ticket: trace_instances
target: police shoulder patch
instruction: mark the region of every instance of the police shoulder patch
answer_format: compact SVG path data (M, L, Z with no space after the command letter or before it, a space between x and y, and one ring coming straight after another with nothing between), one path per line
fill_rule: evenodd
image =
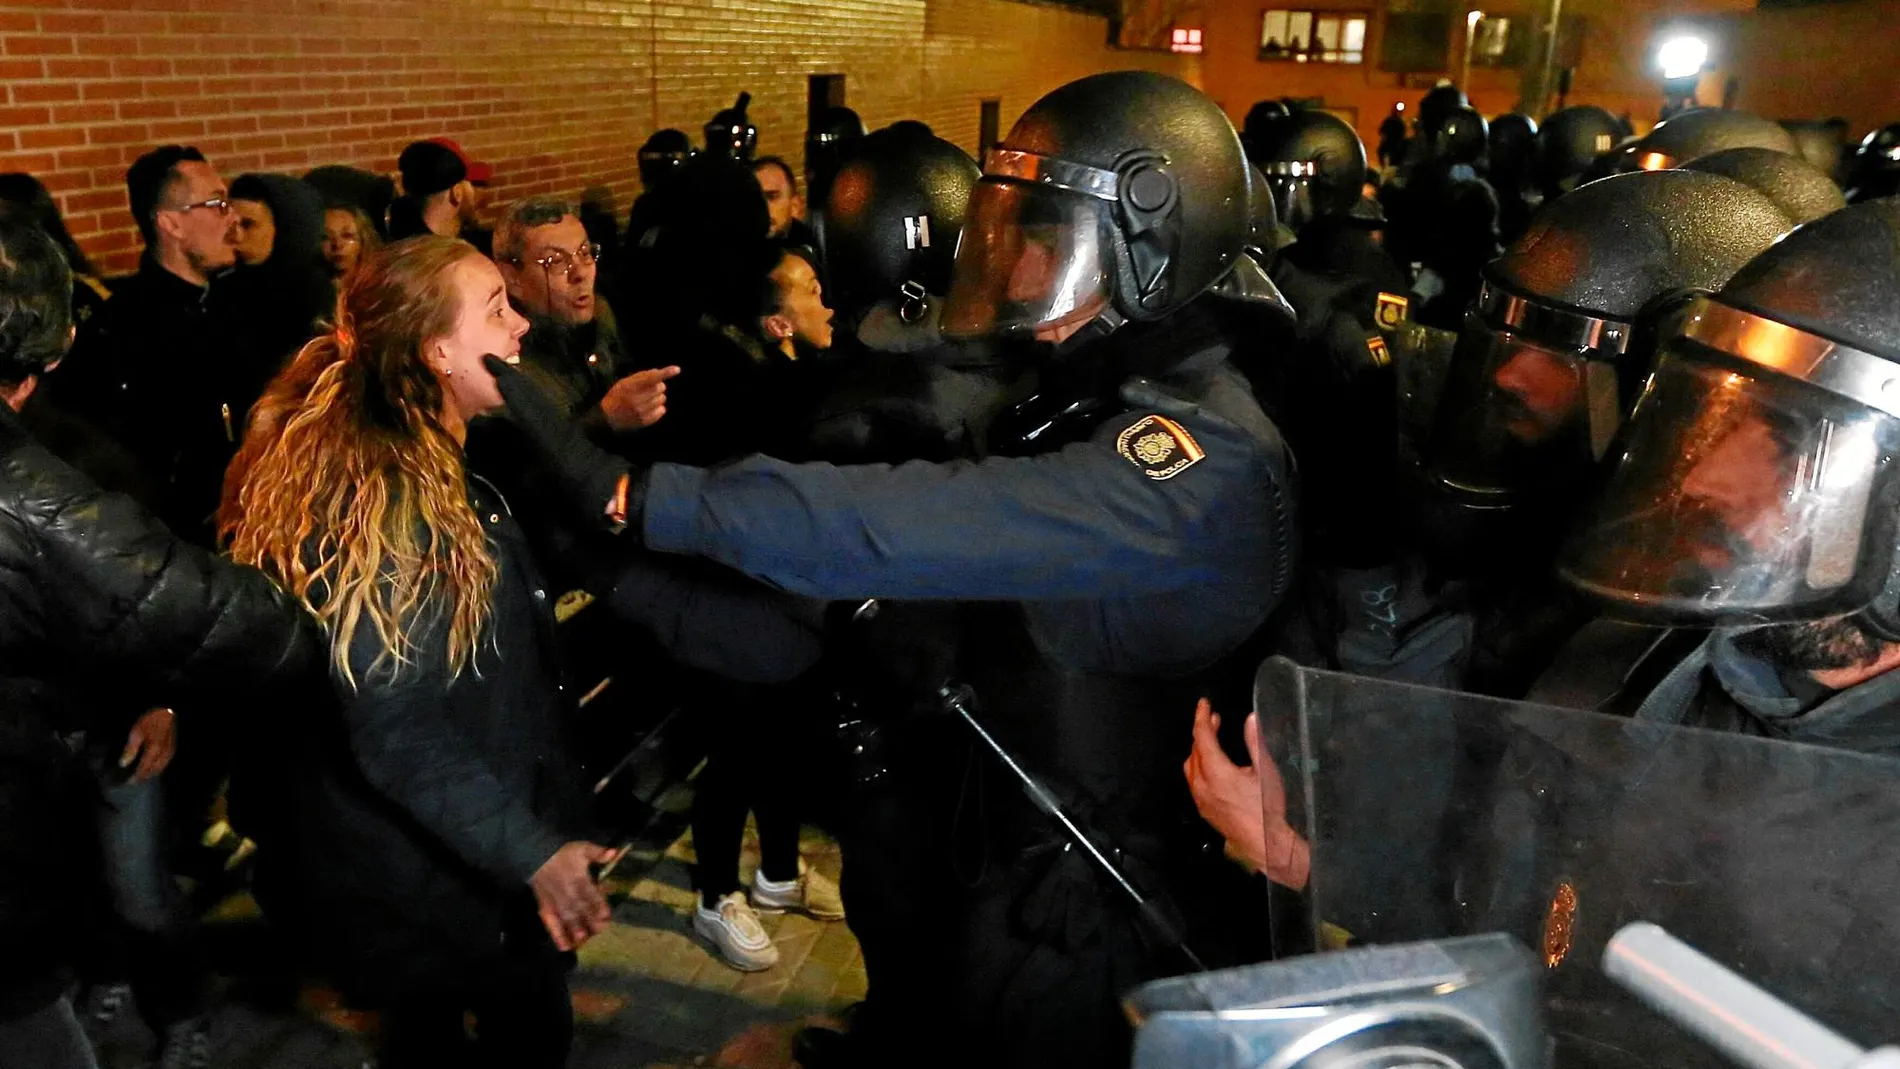
M1382 368L1389 366L1391 362L1389 349L1383 337L1374 335L1367 339L1367 346L1369 355L1375 367Z
M1377 302L1375 312L1375 322L1382 330L1396 330L1407 321L1409 314L1409 299L1404 296L1387 292L1380 292L1377 296Z
M1168 480L1193 466L1205 457L1205 453L1188 431L1175 421L1159 415L1146 415L1123 430L1117 438L1116 447L1120 454L1151 480Z

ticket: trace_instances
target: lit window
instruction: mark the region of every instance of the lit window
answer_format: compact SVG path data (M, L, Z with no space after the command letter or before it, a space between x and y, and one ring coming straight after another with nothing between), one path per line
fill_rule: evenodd
M1197 28L1173 28L1171 35L1171 51L1178 53L1188 53L1197 54L1204 52L1202 30Z
M1522 59L1523 44L1513 32L1514 27L1512 19L1505 17L1481 16L1473 27L1470 41L1471 65L1483 67L1506 67L1518 65Z
M1264 12L1258 57L1263 60L1276 60L1344 64L1358 64L1364 62L1368 17L1367 13L1282 9L1271 9Z

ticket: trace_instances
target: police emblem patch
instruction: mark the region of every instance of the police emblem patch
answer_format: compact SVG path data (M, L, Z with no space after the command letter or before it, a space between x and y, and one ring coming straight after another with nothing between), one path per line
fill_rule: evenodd
M1383 368L1392 363L1388 347L1384 339L1376 335L1367 339L1367 347L1372 360L1376 367Z
M1202 460L1206 455L1188 431L1177 423L1159 415L1150 415L1142 418L1121 432L1117 439L1117 451L1151 479L1162 480L1171 478Z
M1407 321L1409 314L1409 299L1401 295L1384 292L1380 292L1377 297L1377 303L1375 313L1375 322L1381 329L1396 330Z

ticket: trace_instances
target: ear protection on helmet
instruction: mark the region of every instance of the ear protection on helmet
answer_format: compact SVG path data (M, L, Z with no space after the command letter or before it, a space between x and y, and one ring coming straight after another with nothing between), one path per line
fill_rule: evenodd
M1146 312L1167 307L1171 296L1169 269L1179 253L1178 184L1163 155L1142 151L1126 157L1117 167L1117 218L1127 248L1135 289L1130 296L1135 305Z

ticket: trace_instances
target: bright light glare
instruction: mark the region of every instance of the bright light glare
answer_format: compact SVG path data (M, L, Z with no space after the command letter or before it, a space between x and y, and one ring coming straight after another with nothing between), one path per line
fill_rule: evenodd
M1704 40L1691 36L1679 36L1664 41L1658 51L1658 62L1665 79L1691 78L1700 74L1708 58L1709 48Z

